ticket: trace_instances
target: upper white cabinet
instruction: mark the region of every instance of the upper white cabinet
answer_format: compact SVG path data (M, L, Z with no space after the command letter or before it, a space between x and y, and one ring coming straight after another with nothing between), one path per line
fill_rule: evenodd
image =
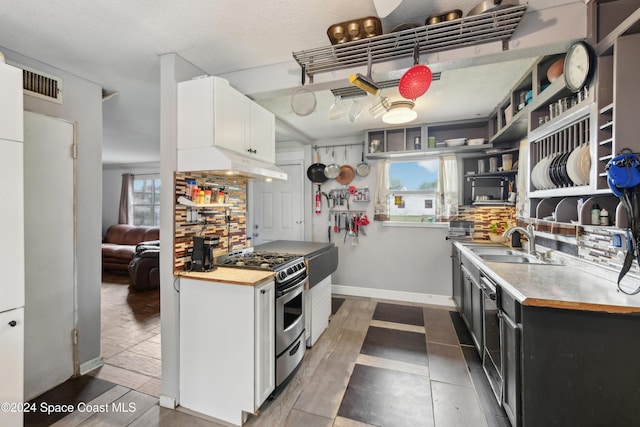
M24 133L23 116L23 97L22 70L17 68L0 62L0 139L3 139L22 142Z
M251 133L249 141L249 149L252 155L263 161L270 163L275 163L275 118L273 114L255 102L251 102Z
M247 157L252 157L265 162L275 163L275 119L273 114L255 103L229 85L226 80L215 77L204 77L178 83L178 149L199 149L213 146L226 148Z

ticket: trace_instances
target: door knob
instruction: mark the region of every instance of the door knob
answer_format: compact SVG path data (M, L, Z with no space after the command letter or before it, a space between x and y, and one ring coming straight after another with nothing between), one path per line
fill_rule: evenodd
M15 320L10 321L8 324L10 325L8 326L14 327L18 324L17 323Z

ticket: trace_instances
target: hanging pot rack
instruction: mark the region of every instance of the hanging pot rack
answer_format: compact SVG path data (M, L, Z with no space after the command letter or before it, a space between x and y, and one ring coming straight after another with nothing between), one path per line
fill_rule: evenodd
M369 52L373 62L382 62L413 55L414 46L417 42L420 53L434 52L502 40L509 40L527 10L528 5L520 5L430 25L423 26L355 41L308 50L293 52L293 56L307 76L312 78L315 74L367 64Z

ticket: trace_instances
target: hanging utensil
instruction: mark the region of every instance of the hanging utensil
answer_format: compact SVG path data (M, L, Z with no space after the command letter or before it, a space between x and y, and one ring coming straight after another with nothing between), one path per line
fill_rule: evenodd
M372 60L370 50L368 53L367 71L367 75L363 76L359 73L353 74L349 76L349 82L354 85L366 92L373 95L377 95L380 90L378 86L373 80L371 74L372 64Z
M327 179L334 179L339 175L340 171L340 166L335 162L334 157L334 150L332 147L332 157L331 164L330 164L324 169L324 173Z
M316 162L308 167L307 172L307 176L311 182L315 184L319 184L323 183L328 180L324 173L324 168L325 170L326 165L322 164L320 160L320 155L316 147Z
M306 74L306 66L302 65L302 86L304 86L293 93L290 102L292 111L297 115L302 117L310 114L314 112L316 108L317 102L314 92L309 89L304 87Z
M363 140L362 145L362 150L361 163L359 163L356 167L356 174L361 177L365 177L369 174L370 170L370 168L368 164L364 161L365 144Z
M407 70L400 80L398 88L400 95L406 99L409 99L414 101L428 90L432 81L432 73L429 67L423 64L419 64L419 46L417 41L414 46L413 59L414 57L414 66Z

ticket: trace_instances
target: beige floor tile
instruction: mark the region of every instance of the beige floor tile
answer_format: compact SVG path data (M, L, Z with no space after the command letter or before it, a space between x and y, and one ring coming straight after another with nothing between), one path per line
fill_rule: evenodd
M149 395L154 396L159 398L162 393L162 383L161 379L157 378L152 378L150 379L135 390Z
M381 358L365 354L359 354L357 358L356 363L369 366L383 368L402 372L411 373L424 376L429 377L429 367L424 365L410 363Z
M336 417L334 422L333 427L376 427L378 426L373 426L362 422L338 416L339 417Z
M127 387L134 390L141 386L150 380L151 377L135 372L130 371L116 366L106 364L89 374L108 381Z
M370 326L373 326L391 329L421 333L425 333L425 327L421 326L406 324L385 321L377 320L371 320Z

